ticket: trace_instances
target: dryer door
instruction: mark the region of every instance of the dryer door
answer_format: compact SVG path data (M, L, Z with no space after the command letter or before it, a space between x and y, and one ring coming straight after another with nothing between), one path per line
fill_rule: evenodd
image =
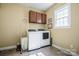
M48 31L44 31L42 34L42 44L41 42L42 46L50 45L50 32Z

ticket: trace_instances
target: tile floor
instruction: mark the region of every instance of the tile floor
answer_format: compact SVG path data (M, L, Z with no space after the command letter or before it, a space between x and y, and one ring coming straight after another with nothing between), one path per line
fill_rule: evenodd
M66 55L54 47L49 47L51 46L47 47L41 48L40 49L28 52L27 51L23 51L23 53L21 55L20 52L16 52L16 49L9 50L5 51L1 51L0 54L0 56L27 56L41 52L46 56L64 56Z

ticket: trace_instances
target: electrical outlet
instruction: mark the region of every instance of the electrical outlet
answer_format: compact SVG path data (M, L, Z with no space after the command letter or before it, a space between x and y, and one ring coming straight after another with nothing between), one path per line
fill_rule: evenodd
M70 48L73 49L73 45L71 43Z

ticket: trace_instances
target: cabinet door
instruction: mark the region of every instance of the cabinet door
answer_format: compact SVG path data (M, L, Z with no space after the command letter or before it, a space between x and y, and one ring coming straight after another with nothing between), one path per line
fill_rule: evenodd
M37 13L37 23L42 23L41 13Z
M42 18L42 23L45 24L46 24L46 14L41 14Z
M36 19L36 12L32 11L29 11L29 22L32 23L36 23L37 22Z

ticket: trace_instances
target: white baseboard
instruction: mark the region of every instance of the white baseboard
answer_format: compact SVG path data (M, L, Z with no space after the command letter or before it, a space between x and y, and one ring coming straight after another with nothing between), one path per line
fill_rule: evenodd
M0 48L0 51L7 50L11 49L16 48L16 45L11 46L5 47Z
M66 49L54 44L51 45L54 47L55 47L61 51L65 53L68 53L74 56L78 56L78 54L69 50L70 49Z

